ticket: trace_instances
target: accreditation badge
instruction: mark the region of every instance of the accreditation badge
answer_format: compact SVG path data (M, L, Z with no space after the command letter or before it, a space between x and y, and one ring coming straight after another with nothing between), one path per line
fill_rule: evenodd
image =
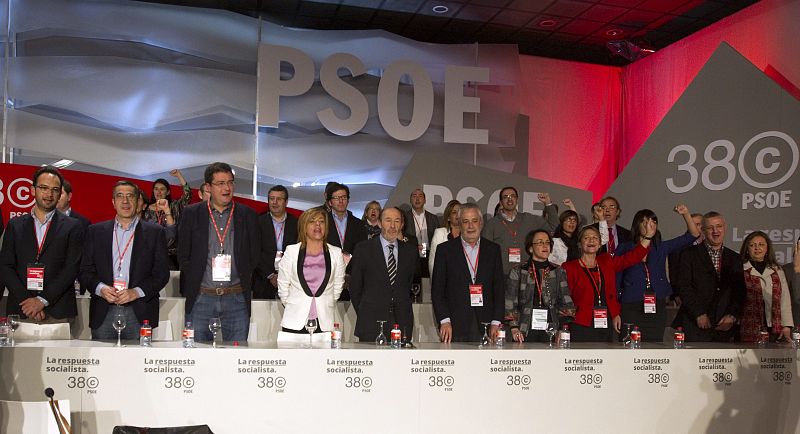
M38 263L33 263L29 264L28 263L26 277L27 275L27 290L40 292L43 291L44 281L44 271L45 269L44 264Z
M546 330L548 321L548 309L534 308L532 311L532 315L531 330Z
M652 292L645 292L644 297L644 314L656 314L656 294Z
M483 284L469 284L470 302L472 307L483 307Z
M593 324L594 328L599 329L608 329L608 309L604 307L595 307L593 310Z
M128 284L127 280L123 277L119 276L119 277L115 278L113 282L113 287L118 291L122 291L127 289L128 288Z
M230 254L219 254L212 258L212 280L216 282L223 282L231 280L232 258Z
M521 248L510 248L509 247L508 252L509 263L520 263L521 261Z

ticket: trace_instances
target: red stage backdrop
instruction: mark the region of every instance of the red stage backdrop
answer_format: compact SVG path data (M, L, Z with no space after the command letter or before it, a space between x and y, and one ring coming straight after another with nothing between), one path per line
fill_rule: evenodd
M95 223L113 218L115 214L112 205L112 193L114 184L121 179L126 179L135 183L146 192L149 197L152 192L152 182L84 172L67 170L61 170L62 174L73 186L72 208ZM18 215L28 213L33 205L34 201L30 178L37 168L34 166L0 163L0 207L5 222ZM266 212L267 204L263 202L244 198L236 197L235 201L249 206L259 213ZM181 193L180 187L172 185L172 197L180 197ZM190 203L198 202L197 189L192 189L193 194ZM289 212L297 213L296 209Z

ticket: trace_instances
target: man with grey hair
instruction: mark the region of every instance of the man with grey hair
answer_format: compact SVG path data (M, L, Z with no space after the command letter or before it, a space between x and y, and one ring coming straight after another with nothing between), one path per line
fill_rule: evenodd
M499 193L500 209L496 216L487 221L483 236L499 245L501 249L501 255L504 275L508 275L512 267L518 267L523 263L527 262L529 255L524 246L525 237L530 232L537 229L544 229L552 234L559 223L557 206L552 201L548 193L539 193L538 198L544 205L543 217L517 211L518 195L516 188L509 186L501 189Z
M480 236L483 223L483 217L480 209L475 203L466 203L461 205L459 216L461 235L438 246L433 271L431 292L435 316L439 324L441 341L447 343L454 341L479 341L484 331L484 325L489 325L488 331L491 339L495 337L504 315L504 277L500 249L497 244Z

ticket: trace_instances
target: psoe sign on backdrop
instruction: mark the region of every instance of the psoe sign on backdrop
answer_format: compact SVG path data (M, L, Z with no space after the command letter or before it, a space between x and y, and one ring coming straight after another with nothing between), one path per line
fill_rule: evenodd
M388 135L397 140L410 141L420 138L430 126L434 111L434 90L430 74L418 63L412 60L401 59L390 63L384 70L379 82L377 94L377 114L381 125ZM277 45L261 44L259 51L260 70L258 124L275 128L279 127L280 115L280 98L303 95L311 89L314 83L316 69L312 58L297 48ZM363 62L352 53L336 53L329 56L322 62L319 72L320 84L327 94L350 110L347 118L338 117L331 106L316 112L317 117L326 130L340 136L350 136L362 130L370 117L367 97L356 88L343 80L339 71L345 68L353 78L366 74L367 70ZM490 80L490 68L449 65L445 67L444 90L444 143L487 144L490 136L487 129L464 128L464 114L480 112L480 98L464 95L464 83L484 83ZM404 76L409 78L413 88L413 107L410 121L404 125L399 116L398 108L400 84ZM281 63L289 64L294 72L289 79L281 79Z

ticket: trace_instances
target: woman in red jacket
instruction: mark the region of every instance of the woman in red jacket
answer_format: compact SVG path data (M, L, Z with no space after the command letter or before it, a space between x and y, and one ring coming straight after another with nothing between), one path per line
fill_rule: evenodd
M581 258L566 262L562 266L567 274L568 285L572 293L572 297L577 309L575 319L570 328L572 342L614 342L614 332L619 332L621 326L619 301L617 300L616 273L634 265L646 258L651 240L656 232L656 223L646 218L642 223L640 233L646 234L635 249L623 255L615 256L605 253L597 255L601 245L600 233L597 228L590 226L583 227L579 235Z

